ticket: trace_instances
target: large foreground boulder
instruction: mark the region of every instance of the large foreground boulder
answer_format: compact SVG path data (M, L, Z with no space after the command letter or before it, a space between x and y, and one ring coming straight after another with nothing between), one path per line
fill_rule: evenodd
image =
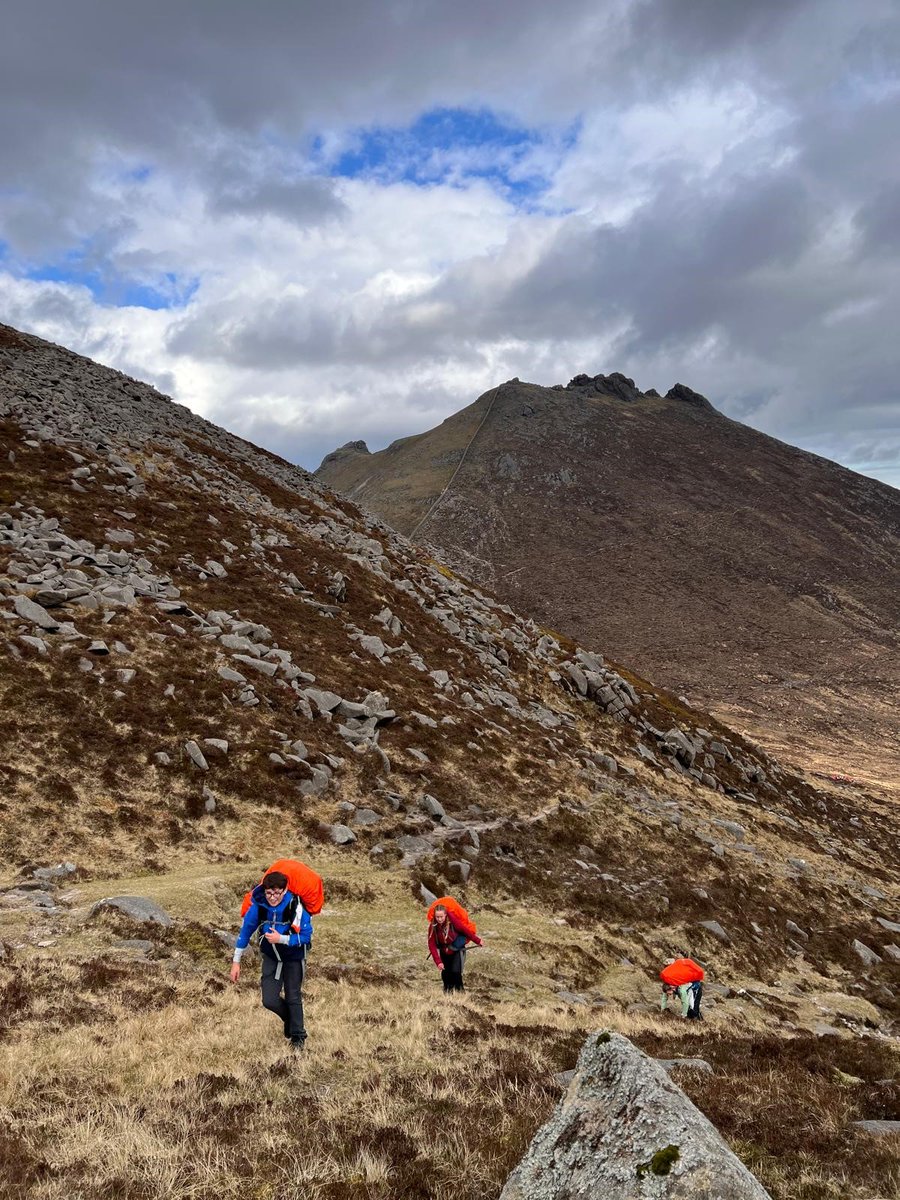
M631 1200L664 1197L698 1200L768 1200L768 1193L734 1155L711 1124L657 1064L621 1035L603 1032L590 1036L581 1052L573 1080L551 1119L538 1131L522 1161L507 1180L500 1200Z

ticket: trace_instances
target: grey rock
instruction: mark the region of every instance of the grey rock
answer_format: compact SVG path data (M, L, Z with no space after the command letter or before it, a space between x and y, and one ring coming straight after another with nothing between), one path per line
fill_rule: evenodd
M300 794L307 797L313 797L321 795L327 790L330 782L330 775L320 768L312 767L310 778L302 781L299 786Z
M171 758L169 754L163 751L155 752L153 756L155 761L158 765L165 766L171 765Z
M699 922L700 926L708 931L719 940L726 944L730 943L730 937L719 923L713 920Z
M437 799L427 793L420 798L419 805L422 810L434 819L439 821L446 817L446 812L444 808Z
M871 1135L878 1136L900 1136L900 1120L893 1120L885 1119L881 1120L873 1119L868 1120L860 1120L853 1123L856 1127Z
M208 771L208 763L196 741L192 739L184 743L184 749L188 756L197 768L203 771Z
M900 963L900 947L891 943L883 945L883 954L892 961Z
M229 744L226 739L212 738L202 738L204 748L208 751L225 756L228 754Z
M144 923L153 922L167 927L173 924L173 918L157 903L146 897L124 895L104 898L97 902L91 909L91 917L108 909L116 909L135 921Z
M54 867L49 867L37 868L32 871L32 876L37 879L43 882L49 882L64 879L76 873L77 867L75 863L66 861Z
M29 635L22 635L19 640L26 645L37 651L41 655L46 656L48 653L47 643L42 639L38 637Z
M217 797L208 787L204 786L202 790L202 796L204 803L204 809L207 814L211 814L215 812L217 805Z
M877 923L884 929L892 933L900 933L900 923L894 922L879 916L876 919Z
M224 578L227 574L226 568L220 563L214 560L207 560L204 565L205 572L218 578Z
M786 920L785 925L786 930L788 933L800 938L805 941L809 939L809 934L794 922L791 920Z
M117 939L112 944L115 949L132 951L143 954L149 954L154 951L155 945L153 942L145 939Z
M384 657L387 651L382 639L374 635L365 635L358 640L361 647L371 654L380 659Z
M321 714L330 713L342 703L342 698L334 692L312 688L307 688L303 690L303 694L315 707Z
M59 629L60 623L47 610L24 595L20 595L15 598L14 603L15 612L24 620L49 632L54 632Z
M254 652L256 648L255 644L247 637L229 633L220 636L218 640L219 644L225 648L231 651L250 653Z
M375 811L369 808L357 809L352 818L353 825L364 826L370 826L379 823L382 819L381 815Z
M105 540L110 543L124 545L133 545L135 540L133 532L128 530L114 529L108 529L105 533Z
M350 845L356 841L356 834L347 826L343 824L333 824L326 827L325 831L330 840L335 844L340 845Z
M453 860L448 863L448 870L452 878L453 878L464 884L468 881L472 866L470 862L462 860Z
M250 669L269 677L274 677L278 670L278 663L266 660L258 659L248 655L238 653L233 656L235 661Z
M429 907L437 900L437 896L427 888L424 884L420 883L418 889L418 893L420 898L425 905Z
M412 865L420 859L434 852L434 846L430 840L423 836L404 834L396 839L395 844L404 856L402 865L407 866Z
M866 967L873 967L884 960L872 949L857 939L853 939L852 948Z
M246 677L239 672L229 667L223 666L219 666L217 670L218 675L223 679L229 682L238 683L246 683Z
M602 1033L589 1036L579 1057L575 1075L551 1119L537 1133L526 1154L502 1188L501 1200L557 1200L562 1197L583 1200L596 1196L609 1200L640 1200L663 1197L697 1200L768 1200L768 1194L722 1140L716 1130L656 1063L618 1033ZM665 1156L654 1158L671 1146L678 1151L664 1174Z
M136 675L136 670L128 668L129 669L118 669L116 672L116 677L119 683L124 684L130 684L134 679Z
M99 656L104 656L109 654L109 649L106 643L101 640L93 640L87 648L87 652Z

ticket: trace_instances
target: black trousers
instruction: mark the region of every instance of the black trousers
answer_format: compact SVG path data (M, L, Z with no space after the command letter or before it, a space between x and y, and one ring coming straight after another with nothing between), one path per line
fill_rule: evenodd
M690 991L692 992L691 1005L687 1014L688 1019L703 1019L700 1012L700 1007L703 990L702 982L698 981L690 984Z
M465 950L450 950L441 948L439 952L443 964L442 979L444 992L464 991L462 976L465 958Z
M277 1015L283 1021L284 1036L294 1041L305 1041L306 1037L301 990L304 974L305 960L295 961L283 960L281 964L281 979L275 978L279 963L264 954L260 957L262 961L261 988L263 1006Z

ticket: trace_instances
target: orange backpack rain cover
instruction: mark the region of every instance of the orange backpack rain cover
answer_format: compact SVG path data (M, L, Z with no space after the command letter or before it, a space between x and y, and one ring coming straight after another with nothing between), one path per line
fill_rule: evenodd
M308 913L315 915L321 911L324 903L324 888L322 878L308 866L298 860L286 859L278 859L265 874L275 871L280 872L286 876L288 890L298 897ZM252 902L252 889L245 894L240 916L245 915Z
M705 975L703 968L693 960L688 958L681 958L674 961L660 971L660 977L665 984L675 987L694 982L704 981Z
M477 934L477 930L467 911L452 897L446 896L436 899L430 906L427 914L429 923L433 922L435 909L440 906L446 908L449 918L456 929L470 937Z

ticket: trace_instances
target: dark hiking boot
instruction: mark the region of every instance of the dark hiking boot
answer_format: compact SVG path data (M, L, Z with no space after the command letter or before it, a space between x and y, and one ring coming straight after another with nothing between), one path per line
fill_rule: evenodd
M290 1042L292 1051L299 1052L305 1048L305 1037L301 1038L291 1038Z

